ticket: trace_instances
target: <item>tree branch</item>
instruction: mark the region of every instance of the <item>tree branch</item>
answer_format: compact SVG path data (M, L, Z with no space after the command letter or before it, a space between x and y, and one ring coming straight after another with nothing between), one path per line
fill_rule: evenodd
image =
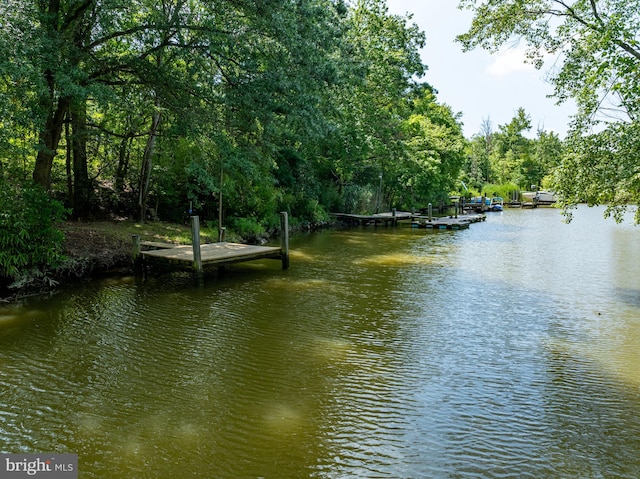
M573 8L561 0L552 0L556 3L565 8L568 13L567 15L577 21L590 30L603 34L607 28L607 25L599 12L597 8L597 0L590 0L591 10L595 20L596 20L597 24L591 23L579 15L577 13ZM635 48L627 42L617 38L612 38L612 43L616 45L638 60L640 60L640 50Z
M129 35L136 33L141 32L152 30L157 28L157 26L152 24L143 24L125 30L117 31L111 33L94 41L86 46L86 50L91 50L111 40Z
M69 28L72 23L84 14L89 7L93 4L95 0L85 0L84 2L76 7L74 11L67 15L64 22L61 27L61 30L64 31Z
M103 126L99 124L88 121L87 126L102 132L110 136L122 139L140 138L141 137L148 136L149 131L145 131L137 133L130 132L124 133L118 133L114 131L110 130Z
M595 19L596 19L599 24L603 27L605 27L605 24L600 15L597 8L597 4L596 0L590 0L591 9Z

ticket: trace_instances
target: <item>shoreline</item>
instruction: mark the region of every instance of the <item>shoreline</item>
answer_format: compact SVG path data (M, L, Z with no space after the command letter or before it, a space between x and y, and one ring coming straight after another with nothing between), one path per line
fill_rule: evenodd
M132 258L133 247L131 241L131 234L139 234L144 240L186 244L190 242L190 226L181 224L160 222L138 223L124 219L89 222L65 222L58 226L64 232L63 253L67 259L55 269L39 272L22 280L22 285L13 288L5 287L0 288L0 305L8 305L34 297L50 294L55 294L57 290L71 286L75 283L114 274L125 275L134 273ZM230 241L252 244L264 244L277 236L277 232L273 231L258 238L245 239L232 234ZM313 225L307 224L289 229L290 233L309 232L330 227L333 223L327 223ZM202 230L201 235L202 242L217 242L217 230Z

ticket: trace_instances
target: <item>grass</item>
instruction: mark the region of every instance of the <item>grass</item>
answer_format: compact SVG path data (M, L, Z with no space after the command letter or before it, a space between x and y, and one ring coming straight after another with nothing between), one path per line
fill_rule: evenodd
M65 259L53 269L34 270L25 274L16 285L10 288L0 287L0 303L16 301L20 298L33 294L47 291L61 283L65 283L103 273L129 271L132 265L131 256L133 249L131 235L139 235L141 240L180 244L191 244L191 225L159 222L140 223L128 220L118 221L72 222L64 222L58 225L65 235L62 252ZM217 242L218 229L203 227L201 231L201 243ZM226 240L240 242L236 234L227 234Z
M59 225L65 236L63 248L63 253L66 259L54 273L58 276L85 277L93 274L131 266L131 256L133 249L131 235L139 235L142 241L150 241L180 244L191 244L191 229L189 225L159 222L140 223L128 220L114 221L82 222L66 222ZM216 228L202 228L201 233L201 243L217 242L218 233ZM235 235L229 235L228 241L235 241Z
M127 241L130 245L132 235L139 235L143 241L156 241L180 244L191 244L191 227L188 225L160 222L141 223L128 220L121 221L81 222L66 222L61 227L68 239L72 236L77 238L77 241L82 241L82 236L101 238L108 243ZM217 228L201 228L201 243L216 242L218 237Z

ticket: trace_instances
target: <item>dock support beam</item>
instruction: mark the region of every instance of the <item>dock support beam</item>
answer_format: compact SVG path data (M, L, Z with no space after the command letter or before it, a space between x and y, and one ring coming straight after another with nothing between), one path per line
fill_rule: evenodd
M198 216L191 216L191 230L192 236L193 258L193 268L196 275L199 279L203 277L203 272L201 255L200 242L200 225Z
M281 247L282 265L282 269L285 270L289 268L289 235L288 216L288 212L280 212L281 226Z

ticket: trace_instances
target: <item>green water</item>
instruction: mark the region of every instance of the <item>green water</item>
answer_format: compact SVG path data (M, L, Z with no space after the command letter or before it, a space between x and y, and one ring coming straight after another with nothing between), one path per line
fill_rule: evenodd
M554 209L512 210L488 215L488 220L463 231L432 232L405 227L332 231L292 238L291 270L282 271L279 262L267 260L236 266L196 287L187 275L162 275L139 281L132 278L110 278L65 291L49 299L0 308L0 452L77 452L81 478L477 478L640 477L640 229L601 220L602 211L582 208L569 226Z

